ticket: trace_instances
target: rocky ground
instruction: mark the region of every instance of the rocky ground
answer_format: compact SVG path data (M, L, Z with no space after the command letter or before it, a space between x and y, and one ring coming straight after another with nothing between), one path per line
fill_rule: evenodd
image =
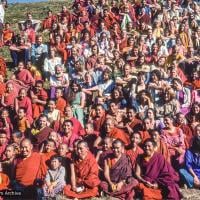
M194 189L181 189L181 192L183 196L183 199L181 200L200 200L200 190ZM90 200L117 200L116 198L106 197L104 198L93 198ZM58 200L69 200L63 196L59 196L55 199Z

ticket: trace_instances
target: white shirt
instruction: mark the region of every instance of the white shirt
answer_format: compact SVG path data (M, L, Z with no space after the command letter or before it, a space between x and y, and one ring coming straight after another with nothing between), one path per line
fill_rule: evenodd
M1 3L0 6L0 23L4 23L4 18L5 12L4 7Z

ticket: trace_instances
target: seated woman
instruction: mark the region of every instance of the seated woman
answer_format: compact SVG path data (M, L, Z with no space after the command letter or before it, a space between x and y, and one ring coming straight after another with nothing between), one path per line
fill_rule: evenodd
M82 93L80 83L79 85L77 81L72 81L71 84L70 90L69 90L67 99L69 99L69 102L72 107L72 109L74 117L76 117L82 125L83 127L84 125L84 115L85 99L85 93Z
M188 120L189 124L193 130L195 129L196 125L200 123L200 104L199 102L195 102L192 106L189 113L186 115L186 119Z
M190 149L187 150L185 154L185 164L184 168L180 169L179 171L181 176L186 183L189 188L194 188L192 187L199 188L200 186L200 149L200 138L198 135L194 137L193 143Z
M170 155L170 159L172 164L175 168L180 167L181 164L183 164L185 151L185 137L182 130L179 128L174 126L173 124L173 120L171 116L165 116L164 120L165 128L162 130L161 137L165 143L166 143L169 150Z
M142 194L142 199L145 200L154 199L158 200L167 199L172 199L177 200L181 199L179 188L177 183L179 179L176 173L172 167L164 158L160 153L156 153L155 150L156 145L154 141L151 139L147 139L144 145L144 154L139 157L136 166L136 173L135 171L136 176L139 181L140 182L138 187Z
M189 110L191 103L191 93L189 89L185 87L183 87L183 84L181 80L177 78L174 78L172 81L173 86L176 92L177 99L180 103L180 110L183 114L187 114L189 111Z
M106 181L102 181L100 185L101 190L110 196L115 197L121 199L132 200L134 196L134 192L133 188L139 183L133 178L132 173L132 166L130 160L124 152L124 145L122 141L118 139L114 141L112 145L113 149L113 153L108 156L105 160L104 165L104 176Z

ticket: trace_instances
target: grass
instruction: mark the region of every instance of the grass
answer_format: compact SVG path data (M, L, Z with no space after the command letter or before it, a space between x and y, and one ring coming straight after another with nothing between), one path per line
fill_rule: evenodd
M19 33L18 24L19 21L25 19L27 13L30 12L32 13L33 19L37 19L41 20L45 18L46 16L46 14L49 9L53 11L54 13L58 13L61 9L62 5L66 5L69 9L71 7L70 2L71 1L59 1L53 2L55 1L50 1L48 2L31 3L27 3L19 4L20 3L12 4L8 5L8 9L7 7L5 17L5 22L9 22L10 23L12 28L15 32L16 34ZM12 62L10 55L8 47L2 47L4 48L0 48L0 56L4 57L8 63L8 67L9 67L11 60ZM49 40L48 39L48 35L47 33L44 37L45 41Z

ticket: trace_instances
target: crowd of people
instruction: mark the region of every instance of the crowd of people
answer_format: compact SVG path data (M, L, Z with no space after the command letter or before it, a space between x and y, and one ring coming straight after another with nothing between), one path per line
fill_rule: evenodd
M200 188L200 30L200 6L197 0L168 0L164 1L150 0L109 0L74 0L69 7L63 5L59 13L49 9L45 19L34 19L31 12L27 13L26 18L19 22L19 27L18 35L12 28L12 23L4 21L4 12L0 13L0 46L9 48L12 60L11 75L7 76L6 59L0 56L0 191L15 191L20 193L22 199L38 199L53 198L60 194L72 199L81 199L102 196L110 196L125 200L131 200L135 198L147 200L155 200L168 199L178 200L182 198L180 191L180 187ZM0 9L4 11L6 2L2 1Z

